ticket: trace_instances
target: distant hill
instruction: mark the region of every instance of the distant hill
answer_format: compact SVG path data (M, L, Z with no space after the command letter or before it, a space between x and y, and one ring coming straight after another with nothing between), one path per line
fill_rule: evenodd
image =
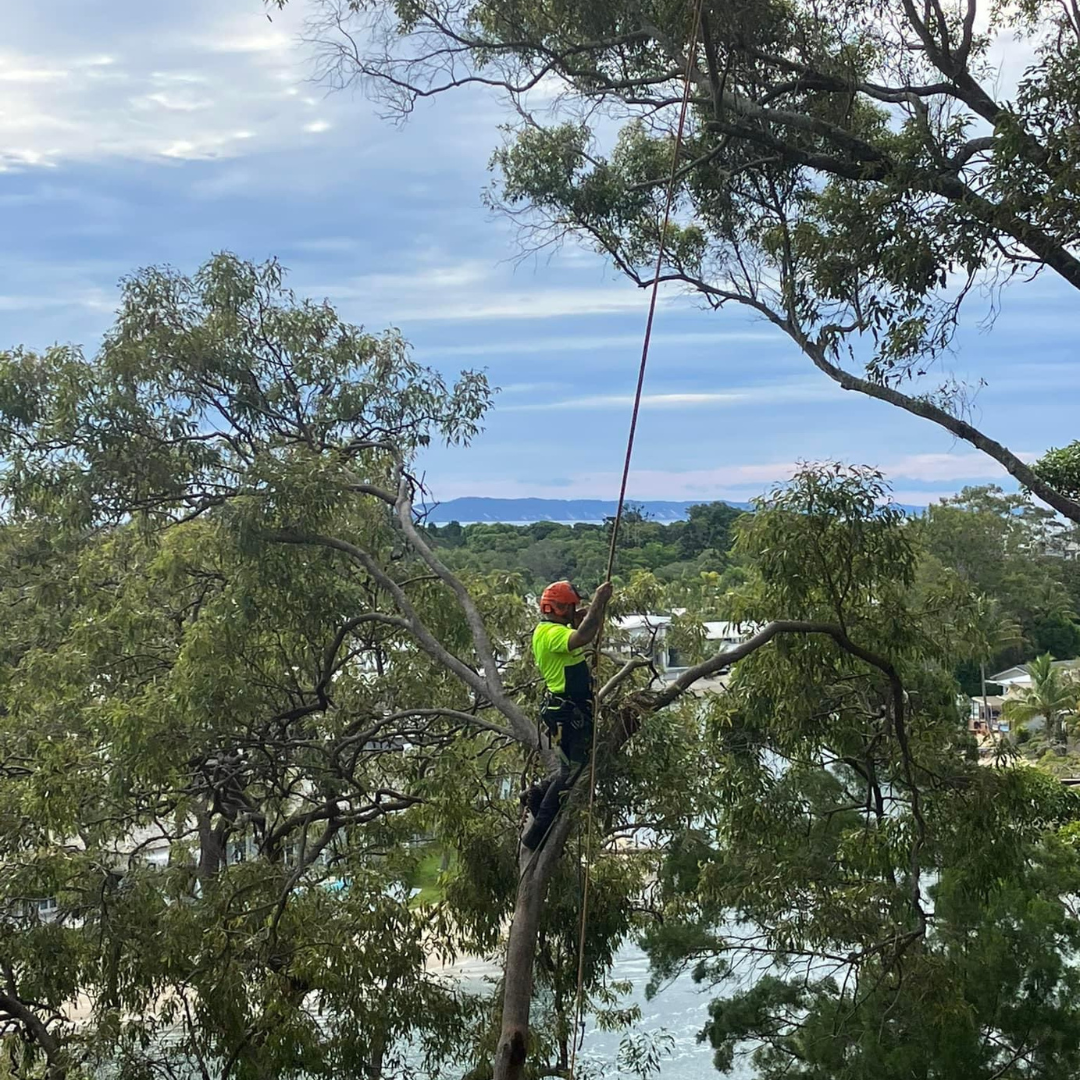
M474 497L463 497L430 507L427 520L435 525L456 521L462 524L481 522L520 524L542 521L566 523L589 522L601 522L615 513L618 503L614 500L587 499L569 500L531 498L509 499ZM689 507L706 500L696 500L687 502L647 501L632 504L641 508L650 519L660 522L671 522L687 519ZM749 503L729 503L740 509L749 509Z
M599 523L616 513L616 500L586 499L567 500L531 498L509 499L478 497L463 497L429 507L427 521L439 525L455 521L461 524L485 522L513 524L525 524L544 521L564 523ZM740 510L751 510L751 503L700 499L686 502L664 501L630 501L651 519L663 524L687 519L689 507L708 501L723 501ZM907 515L918 516L925 512L925 506L900 506Z

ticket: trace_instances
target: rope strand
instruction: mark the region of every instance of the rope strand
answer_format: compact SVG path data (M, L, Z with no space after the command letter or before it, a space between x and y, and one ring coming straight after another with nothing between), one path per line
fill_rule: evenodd
M683 92L666 194L665 206L652 285L617 507L612 527L605 580L610 582L614 567L621 520L623 514L656 308L669 224L674 201L678 167L690 97L692 67L701 26L702 0L696 0L693 23L685 67ZM569 1077L574 1080L578 1050L583 1041L582 1020L585 944L592 853L596 776L597 743L596 724L599 713L599 667L603 626L595 639L593 662L593 733L590 760L589 792L586 814L586 840L578 950L578 962Z

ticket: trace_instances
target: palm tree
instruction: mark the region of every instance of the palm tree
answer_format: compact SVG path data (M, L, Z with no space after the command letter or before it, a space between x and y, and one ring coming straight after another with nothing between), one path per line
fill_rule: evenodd
M982 644L979 660L983 714L991 740L996 742L987 693L986 663L1007 650L1017 648L1023 644L1023 635L1020 625L1005 614L997 600L979 596L977 605L976 626L982 637Z
M1022 724L1040 716L1045 720L1048 735L1061 745L1066 743L1066 720L1076 714L1080 697L1080 687L1070 673L1054 665L1052 656L1047 653L1038 657L1027 666L1033 685L1019 690L1015 697L1005 699L1003 711L1007 718Z

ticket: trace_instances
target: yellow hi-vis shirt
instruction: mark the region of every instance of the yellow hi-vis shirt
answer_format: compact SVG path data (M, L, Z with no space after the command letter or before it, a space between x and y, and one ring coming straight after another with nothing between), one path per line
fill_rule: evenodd
M532 642L534 657L550 694L585 700L591 698L591 680L583 648L569 650L568 643L573 630L569 625L543 621L535 627Z

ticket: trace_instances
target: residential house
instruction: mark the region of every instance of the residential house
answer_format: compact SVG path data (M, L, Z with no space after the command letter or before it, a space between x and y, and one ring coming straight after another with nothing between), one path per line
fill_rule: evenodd
M1028 665L1016 665L986 678L986 684L1001 688L1001 696L988 696L987 701L990 707L990 721L998 725L992 730L1009 731L1008 721L1001 719L994 720L993 715L995 708L999 718L1003 715L1005 703L1019 692L1031 688L1033 681ZM972 700L972 719L969 724L974 732L980 729L971 725L983 720L982 713L986 711L980 697ZM1075 672L1080 675L1080 659L1053 661L1053 667ZM1027 725L1031 730L1038 730L1043 724L1042 718L1036 718Z
M1029 689L1032 685L1032 679L1028 665L1016 665L986 678L986 683L1002 688L1006 699L1014 692L1020 689ZM1080 674L1080 659L1054 661L1052 665L1056 668L1075 670Z
M629 615L613 619L612 626L617 636L623 638L622 651L628 654L648 656L662 681L671 682L689 668L689 661L671 641L669 635L673 617L683 613L677 610L671 616L650 613ZM713 654L725 651L746 640L754 628L726 621L709 621L703 623L708 651ZM707 680L697 689L707 690L721 683L723 673L716 678Z
M975 735L986 735L992 732L1008 732L1008 723L1003 719L1002 708L1005 698L995 695L988 695L984 698L980 696L971 700L970 713L968 728Z

